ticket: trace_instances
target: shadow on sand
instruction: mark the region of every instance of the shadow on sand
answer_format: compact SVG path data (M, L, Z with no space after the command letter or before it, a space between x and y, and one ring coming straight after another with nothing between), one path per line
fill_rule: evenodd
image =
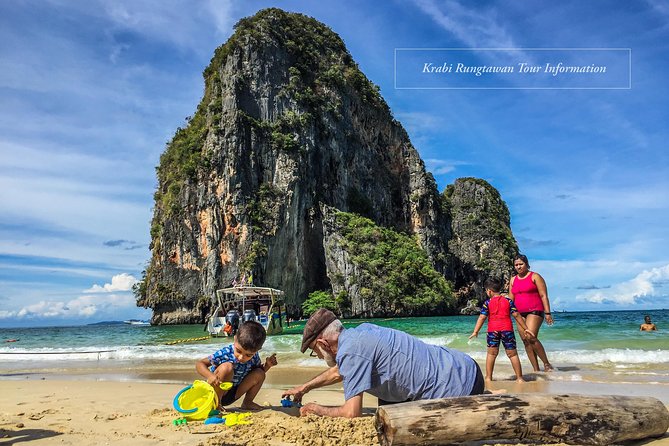
M52 430L40 429L24 429L14 430L0 429L0 445L4 446L7 445L14 445L23 442L29 442L35 440L54 437L63 434Z

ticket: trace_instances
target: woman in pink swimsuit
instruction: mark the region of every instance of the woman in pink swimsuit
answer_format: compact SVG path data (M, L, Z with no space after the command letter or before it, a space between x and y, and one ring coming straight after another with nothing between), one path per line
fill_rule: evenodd
M529 330L535 334L536 338L531 340L523 340L526 352L535 372L540 371L537 357L543 361L545 371L552 371L553 368L548 359L544 347L537 337L544 318L549 326L553 324L546 284L542 276L529 270L530 266L527 257L521 254L514 259L514 268L518 275L511 278L509 286L509 298L513 300L518 311L524 319Z

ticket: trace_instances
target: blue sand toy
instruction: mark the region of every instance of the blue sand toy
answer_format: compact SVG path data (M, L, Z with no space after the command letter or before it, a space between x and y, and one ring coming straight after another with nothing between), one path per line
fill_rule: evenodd
M225 423L225 418L218 417L214 416L207 418L204 422L205 425L212 424L218 424Z
M299 408L302 407L301 403L297 402L294 402L288 398L285 398L281 400L281 406L284 407L288 408L291 407L295 407Z

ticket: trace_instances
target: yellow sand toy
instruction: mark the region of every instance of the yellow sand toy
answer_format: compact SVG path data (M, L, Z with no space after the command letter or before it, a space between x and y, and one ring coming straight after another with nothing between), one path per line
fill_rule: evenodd
M184 388L178 392L173 401L174 408L179 412L188 420L205 420L209 415L211 411L216 409L218 405L218 397L214 388L206 382L201 380L195 380L193 384ZM222 390L229 390L234 385L230 382L223 382L220 386Z
M252 424L252 421L247 419L252 415L249 411L244 413L230 413L225 416L224 420L226 426L242 425L247 424Z

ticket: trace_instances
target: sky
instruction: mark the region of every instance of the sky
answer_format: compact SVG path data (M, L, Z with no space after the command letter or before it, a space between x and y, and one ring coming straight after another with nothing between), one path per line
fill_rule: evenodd
M309 1L155 0L17 0L0 4L0 327L78 324L107 320L148 319L150 311L136 307L131 289L150 259L149 232L159 157L178 126L195 111L203 92L202 73L216 48L229 38L237 21L268 6L311 15L338 33L366 76L376 84L442 190L457 178L472 176L485 179L498 189L510 209L513 234L535 270L546 279L553 310L579 311L669 308L669 127L668 85L669 55L669 2L657 0L622 2L615 0L570 1L510 1L414 0L313 2ZM629 85L618 89L532 89L527 77L503 81L504 89L426 89L421 76L411 77L413 89L397 83L412 67L395 59L397 48L517 49L512 52L487 52L478 62L493 65L506 57L543 63L542 55L528 48L620 48L630 54ZM484 85L485 76L465 78L470 88ZM544 86L557 86L557 79L543 78Z

